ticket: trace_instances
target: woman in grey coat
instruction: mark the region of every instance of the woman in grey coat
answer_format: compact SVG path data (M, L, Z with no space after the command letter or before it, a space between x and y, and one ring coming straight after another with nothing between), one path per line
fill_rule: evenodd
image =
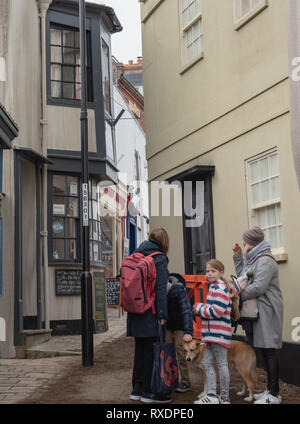
M252 339L252 343L255 348L259 348L265 361L268 380L268 386L266 391L258 395L254 395L257 403L281 403L281 398L279 395L279 370L278 349L281 349L282 345L283 305L282 295L279 284L278 271L278 266L276 261L272 256L270 243L264 239L264 234L260 227L253 227L243 233L243 242L245 258L243 258L241 247L236 243L233 249L234 255L233 257L236 270L238 276L245 275L247 271L252 270L254 275L251 284L248 284L241 294L242 301L257 298L258 319L252 322L252 336L251 333L251 325L243 325L248 339Z

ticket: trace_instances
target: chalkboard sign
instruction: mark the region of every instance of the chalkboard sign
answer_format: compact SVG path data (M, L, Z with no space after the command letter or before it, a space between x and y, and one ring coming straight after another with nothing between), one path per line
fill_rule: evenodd
M105 272L94 272L93 275L94 284L95 292L95 333L102 333L108 330L107 309L106 286Z
M120 279L118 278L106 278L107 299L107 304L110 306L119 306L120 302Z
M71 270L55 269L55 273L56 295L81 295L81 276L82 270Z

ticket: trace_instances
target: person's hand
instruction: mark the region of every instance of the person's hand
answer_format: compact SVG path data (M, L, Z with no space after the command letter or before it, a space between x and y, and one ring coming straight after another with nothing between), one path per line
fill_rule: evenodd
M242 255L242 249L238 243L235 243L233 249L234 254L237 255Z
M184 334L183 339L184 342L188 342L192 341L192 336L189 334Z
M160 322L160 323L162 326L166 324L166 320L165 319L161 319Z

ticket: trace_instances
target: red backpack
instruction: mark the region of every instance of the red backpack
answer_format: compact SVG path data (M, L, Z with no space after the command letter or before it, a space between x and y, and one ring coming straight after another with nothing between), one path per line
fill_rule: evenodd
M153 256L163 253L159 252L156 252L146 256L142 253L134 253L126 258L123 259L120 274L120 285L121 305L125 311L137 314L142 314L152 307L153 314L155 314L154 303L155 299L156 269Z

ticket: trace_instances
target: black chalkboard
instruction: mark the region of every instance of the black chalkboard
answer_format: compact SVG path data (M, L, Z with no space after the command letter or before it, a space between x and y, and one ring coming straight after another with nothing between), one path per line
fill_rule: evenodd
M95 292L95 333L102 333L108 330L107 310L106 287L106 281L104 272L94 272L93 275L94 284Z
M55 269L55 273L56 295L60 296L61 295L81 295L81 276L82 270L73 270Z
M118 278L106 278L107 299L107 304L111 306L119 306L120 304L120 279Z

